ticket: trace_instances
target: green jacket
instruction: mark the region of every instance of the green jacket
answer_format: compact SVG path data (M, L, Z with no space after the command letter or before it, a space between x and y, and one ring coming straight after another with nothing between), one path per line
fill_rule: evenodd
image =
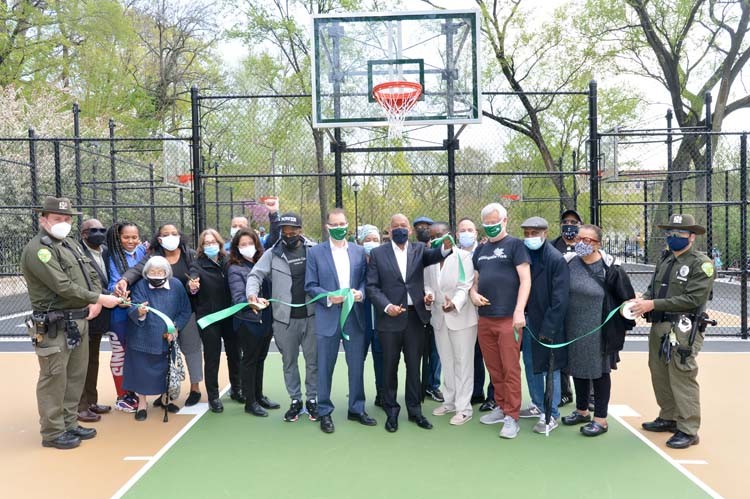
M654 299L654 311L669 312L693 312L697 308L705 304L708 300L715 276L714 266L708 257L691 247L689 250L677 257L671 252L656 265L654 277L647 290L643 295L643 299ZM661 299L657 298L664 274L669 268L673 261L666 297Z
M27 243L22 253L21 260L22 271L25 278L33 311L80 309L97 302L101 290L98 275L90 263L90 259L84 255L77 243L71 237L61 241L50 236L43 228L39 233Z

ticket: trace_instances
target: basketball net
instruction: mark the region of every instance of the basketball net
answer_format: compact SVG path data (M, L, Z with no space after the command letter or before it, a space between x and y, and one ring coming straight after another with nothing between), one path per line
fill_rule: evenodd
M409 111L414 107L422 93L422 88L421 84L407 81L392 81L379 84L373 87L373 96L383 109L386 116L389 128L388 134L388 138L393 139L401 138L403 135L404 124L405 118Z

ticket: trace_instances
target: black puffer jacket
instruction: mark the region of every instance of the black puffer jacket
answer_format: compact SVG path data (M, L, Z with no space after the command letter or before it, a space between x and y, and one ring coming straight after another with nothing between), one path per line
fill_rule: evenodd
M194 308L197 318L201 318L205 316L231 306L231 296L227 280L226 265L226 258L220 258L215 262L203 254L192 262L190 266L190 277L200 277L200 286L198 292L193 295L186 286L189 295L191 295Z

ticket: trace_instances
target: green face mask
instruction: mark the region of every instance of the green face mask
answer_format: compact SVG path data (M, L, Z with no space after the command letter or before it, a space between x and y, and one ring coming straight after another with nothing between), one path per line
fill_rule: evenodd
M484 230L488 237L493 238L500 234L502 232L503 228L501 223L497 223L499 224L488 225L484 224L483 225Z
M328 229L330 235L333 239L338 241L343 240L346 236L348 232L348 225L344 226L331 228Z

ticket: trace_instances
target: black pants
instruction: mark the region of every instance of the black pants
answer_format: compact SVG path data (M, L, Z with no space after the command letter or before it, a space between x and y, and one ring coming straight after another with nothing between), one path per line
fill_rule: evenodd
M575 389L576 408L580 411L588 411L589 401L589 397L591 390L591 386L593 383L594 401L595 408L594 417L607 418L608 407L611 391L611 378L609 372L598 378L593 380L578 378L573 378Z
M481 351L478 340L476 343L475 341L474 366L474 381L472 397L484 397L485 366L483 361L483 357ZM487 388L487 396L484 400L494 400L494 387L490 379Z
M204 372L206 389L209 400L219 398L218 375L223 341L228 364L229 378L231 385L235 387L240 385L239 363L240 357L237 339L237 334L233 329L231 319L226 319L215 323L200 331L204 355Z
M384 388L383 395L383 409L389 417L397 417L400 411L400 406L397 402L398 370L401 353L403 351L406 368L406 376L405 399L409 416L415 416L422 415L421 404L421 392L420 365L426 337L423 324L414 310L408 310L407 329L400 331L378 331L383 351Z
M241 367L242 388L246 401L247 408L263 396L263 385L264 363L267 356L272 336L272 330L268 328L260 329L243 320L237 331L241 352L242 350Z
M84 388L81 397L79 404L79 412L88 409L89 405L94 405L98 403L98 393L97 389L99 365L100 347L101 340L103 335L101 331L95 332L90 330L89 335L89 356Z

